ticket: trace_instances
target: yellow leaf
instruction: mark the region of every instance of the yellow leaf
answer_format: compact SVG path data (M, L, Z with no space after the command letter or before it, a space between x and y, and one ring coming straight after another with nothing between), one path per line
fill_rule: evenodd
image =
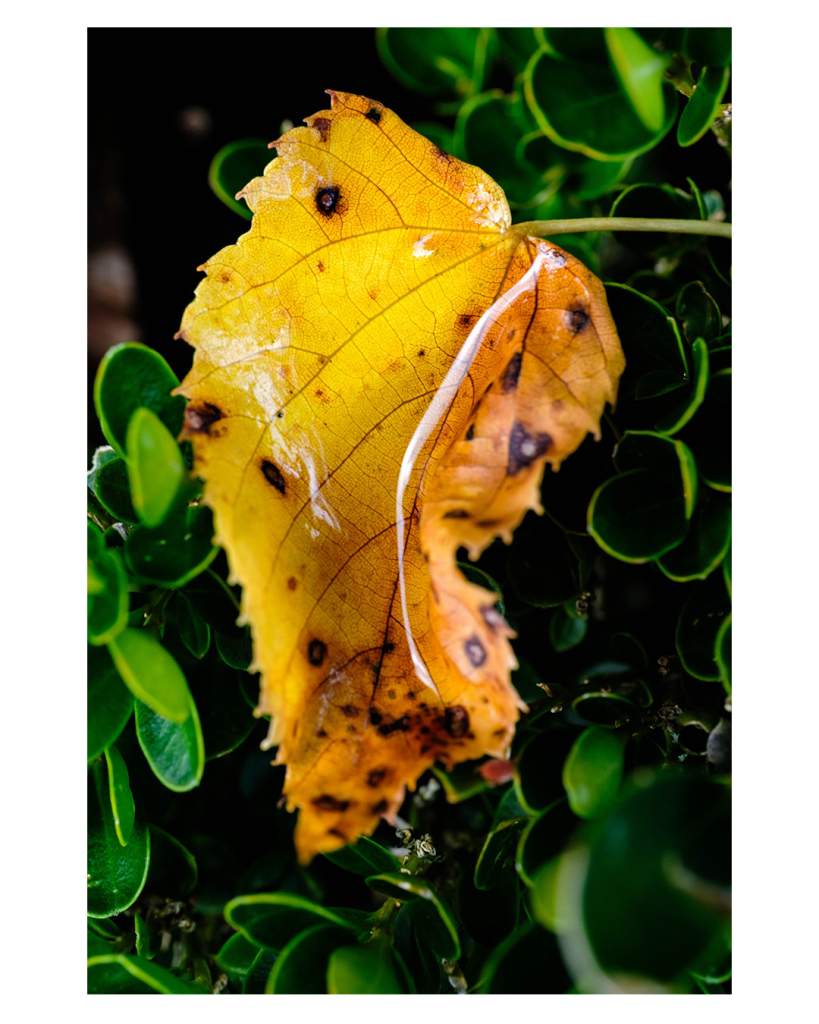
M606 401L613 403L624 361L601 283L569 253L515 230L503 192L489 176L441 151L376 101L330 90L332 105L274 143L278 157L240 193L255 213L249 233L211 258L179 332L196 350L192 369L178 390L189 399L185 426L234 578L243 586L242 612L252 629L261 692L258 713L272 716L268 741L286 767L287 806L301 809L294 839L302 862L372 831L382 816L393 821L405 792L436 759L447 766L486 754L505 757L522 703L510 685L512 631L493 608L494 594L467 582L454 563L459 545L476 557L497 535L507 541L529 507L540 512L539 489L545 461L556 468L598 424Z

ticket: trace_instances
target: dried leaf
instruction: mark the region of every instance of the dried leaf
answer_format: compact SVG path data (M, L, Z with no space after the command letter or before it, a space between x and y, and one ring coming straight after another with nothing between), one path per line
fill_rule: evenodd
M447 766L486 754L505 757L522 703L510 684L512 632L493 607L495 595L465 580L454 561L461 544L475 557L498 535L508 542L528 508L540 511L539 488L545 461L557 468L591 431L597 438L604 404L613 401L624 362L602 285L581 263L549 243L525 236L513 227L503 191L485 173L442 152L376 101L331 91L332 110L320 111L273 143L279 156L240 193L255 214L250 231L199 268L206 271L179 332L196 349L193 367L178 391L189 399L184 435L193 441L196 465L235 579L243 587L242 613L252 628L261 692L258 713L272 716L268 741L286 767L287 806L301 809L294 839L302 862L371 832L382 816L392 821L406 791L436 759Z

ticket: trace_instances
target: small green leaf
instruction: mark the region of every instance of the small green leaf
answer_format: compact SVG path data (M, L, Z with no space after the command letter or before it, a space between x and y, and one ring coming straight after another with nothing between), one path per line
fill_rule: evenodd
M218 969L228 975L229 979L237 986L241 986L245 980L255 959L260 953L260 949L239 932L227 939L214 958Z
M516 852L516 868L523 881L530 887L537 884L542 867L560 854L579 824L578 818L572 813L564 796L553 804L537 817L531 820L520 837Z
M388 943L378 936L363 946L345 946L334 949L329 958L327 973L327 991L331 994L405 994L395 962L395 954Z
M710 28L690 27L685 30L682 47L682 51L693 61L706 65L718 65L725 66L730 64L732 55L732 29L728 27L714 27Z
M133 831L135 816L135 809L133 796L131 792L127 767L121 754L114 745L105 750L105 757L108 771L109 793L115 829L118 839L122 846L127 846Z
M238 200L234 197L254 178L262 175L266 166L275 156L275 150L271 150L266 140L249 138L236 141L223 146L215 155L210 165L208 177L210 186L216 195L232 210L247 220L252 220L252 213L243 200Z
M174 658L159 642L154 634L145 629L127 628L108 644L109 651L121 677L136 698L149 706L158 714L179 723L184 722L190 713L190 694L185 677Z
M318 924L297 935L280 953L270 974L265 990L266 994L327 994L327 968L332 952L343 945L352 945L354 941L349 931L333 925Z
M694 371L694 379L687 387L682 400L657 420L656 427L657 431L671 435L675 434L685 426L702 404L706 393L709 381L709 352L706 342L700 337L693 342L692 352Z
M165 518L162 523L154 528L139 526L131 531L125 544L125 561L130 571L144 581L171 589L182 587L204 571L220 550L212 545L213 522L211 509L205 506L191 506L176 510Z
M278 951L283 950L300 932L315 925L329 924L356 932L364 929L367 913L361 912L329 909L298 895L282 892L257 894L235 897L224 907L225 920L255 945Z
M604 691L586 692L578 697L572 702L572 709L580 719L591 724L614 727L618 722L637 716L639 712L637 705L627 698L615 693Z
M606 729L593 727L584 731L575 742L564 765L562 777L572 811L581 818L596 818L608 812L616 800L623 772L624 744L621 740Z
M387 873L400 870L401 865L399 860L382 846L365 836L361 836L356 843L324 855L328 860L345 869L361 876L370 876L377 873Z
M151 862L148 879L151 892L171 898L176 899L187 895L195 889L198 878L198 869L196 859L180 841L153 823L150 827L151 837Z
M152 936L148 925L138 913L134 913L133 919L135 938L135 946L137 955L151 961L159 950L160 944L157 940L160 937L156 935Z
M649 132L659 132L663 126L665 111L663 87L666 58L650 47L632 28L604 28L606 44L617 75L636 114Z
M123 684L106 648L89 646L87 650L88 680L87 703L87 757L89 761L98 756L116 741L130 717L134 704L133 695Z
M528 813L537 814L565 796L560 780L560 771L574 739L574 730L557 727L552 727L538 733L525 743L516 759L514 782L519 801Z
M727 692L730 693L732 684L731 677L731 614L729 613L720 626L715 641L715 660L719 670L721 680Z
M210 761L234 750L250 735L258 721L250 710L256 706L256 702L246 700L242 682L247 676L225 666L214 659L209 665L206 673L196 680L196 702L205 744L206 760ZM254 677L257 684L259 677Z
M139 407L133 414L126 432L126 457L131 495L134 508L141 522L149 527L156 527L163 521L173 507L187 474L179 447L174 437L156 414L146 407Z
M478 92L482 88L485 72L497 47L497 39L492 28L377 28L376 39L379 56L391 73L408 89L426 94L454 93L462 97Z
M558 652L570 650L580 644L585 637L589 621L585 615L570 614L564 606L555 610L549 618L549 638L554 649Z
M136 798L134 822L127 846L123 847L115 826L108 781L107 760L102 758L92 762L88 770L88 916L94 918L106 918L122 912L134 903L144 885L149 867L150 843L147 822L140 802Z
M210 627L195 610L183 594L179 593L168 609L169 618L172 614L184 645L195 658L200 659L206 654L210 646L211 636Z
M676 316L682 325L684 335L692 345L698 337L710 342L722 333L722 319L720 311L715 301L700 281L691 281L681 289L677 297L676 308Z
M519 817L510 821L503 821L489 833L479 855L474 874L474 883L477 889L486 889L493 885L504 870L514 861L515 853L521 833L529 821L528 817Z
M731 417L732 395L732 370L728 368L712 374L704 401L693 421L687 425L684 436L695 456L700 479L715 490L727 493L731 491Z
M401 873L385 873L366 878L367 885L379 892L403 901L409 901L409 911L416 927L434 951L444 959L455 960L462 954L454 914L441 896L418 877Z
M196 707L192 696L188 693L188 715L181 723L163 716L141 701L136 702L135 717L138 741L153 772L167 788L177 792L186 792L198 786L204 770L205 752L203 736Z
M244 672L249 669L253 659L253 653L252 640L249 627L243 627L238 636L222 634L218 631L214 633L215 646L222 660L227 666Z
M699 502L685 540L676 548L657 559L658 566L669 578L681 582L706 578L721 562L729 549L731 541L731 508L730 497L716 492L711 492Z
M104 354L96 376L94 388L94 402L103 432L109 442L120 456L126 457L126 433L131 417L139 407L144 406L155 412L175 438L181 431L186 401L182 396L173 397L169 394L180 382L161 355L145 345L129 342L111 348Z
M676 647L684 668L695 678L706 680L717 680L721 678L720 668L714 656L717 635L730 611L730 605L720 573L715 573L702 582L694 585L681 611L676 628Z
M130 994L149 993L172 994L206 994L204 987L190 983L179 977L166 968L138 956L122 954L109 954L90 957L88 961L88 993L93 994Z
M117 521L133 525L139 521L131 500L127 466L124 460L114 456L101 466L95 476L94 490L97 497L104 507Z
M618 398L618 411L622 400L635 397L643 399L651 393L660 394L686 383L689 375L688 359L676 322L659 303L632 288L607 282L606 291L611 311L622 337L627 364L620 386ZM651 388L642 383L647 374L664 371L665 376Z
M242 985L242 994L265 994L270 976L279 954L271 950L264 949L258 950L252 962Z
M127 625L128 609L128 583L120 552L96 547L100 542L95 539L93 543L97 552L89 561L88 622L88 640L94 647L109 643L122 634ZM93 536L89 530L89 537Z

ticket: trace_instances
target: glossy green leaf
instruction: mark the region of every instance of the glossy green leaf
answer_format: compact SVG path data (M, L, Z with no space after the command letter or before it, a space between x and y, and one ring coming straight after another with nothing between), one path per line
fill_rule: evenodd
M137 699L151 707L156 713L179 723L184 722L190 712L191 697L185 677L174 658L159 642L154 634L145 629L127 628L108 644L108 649L122 679Z
M187 474L179 447L174 437L156 414L146 407L139 407L133 414L126 432L126 457L131 495L134 508L141 522L150 528L161 524L174 505Z
M577 816L573 814L564 796L553 804L537 817L531 820L520 837L516 852L516 867L519 874L528 886L536 885L542 868L556 857L564 848L579 824Z
M695 585L681 610L676 629L676 648L683 666L691 675L704 680L719 680L720 670L714 655L717 635L724 621L730 612L730 605L720 573L714 573L704 581Z
M134 902L143 888L147 875L150 856L150 843L147 822L139 800L135 800L135 812L134 823L127 846L122 846L115 826L110 795L106 760L102 758L93 762L88 768L88 880L88 916L94 918L106 918L122 912Z
M152 936L148 925L138 913L134 913L133 918L133 922L135 938L135 947L137 955L149 960L153 959L161 946L161 940L158 935ZM152 861L154 853L152 848Z
M521 103L517 96L506 96L500 89L487 92L472 96L461 105L456 121L454 136L455 156L486 170L503 189L510 204L528 204L544 186L542 172L524 160L516 159L515 146L498 144L500 139L513 139L520 131L520 116L515 114L514 105Z
M140 406L148 407L160 418L173 437L178 436L182 426L186 401L182 396L172 397L170 393L180 382L160 354L141 343L130 342L110 348L102 359L95 379L94 392L95 406L104 435L119 455L126 457L126 432L132 416Z
M563 767L562 779L572 811L581 818L596 818L608 812L615 803L622 778L625 746L623 741L606 729L593 727L582 732L575 742Z
M730 77L730 67L708 66L702 69L694 92L688 101L681 115L677 130L677 141L682 148L692 145L704 136L716 118L722 114L722 102Z
M657 420L656 431L672 435L682 429L690 420L703 403L710 378L709 361L709 352L706 342L701 338L697 338L692 345L693 379L682 393L682 400L677 402Z
M613 654L617 660L625 663L638 673L644 673L648 668L648 660L645 649L638 639L629 633L622 632L611 635L610 646Z
M558 652L570 650L582 642L587 632L588 620L585 615L570 614L564 606L554 611L549 620L549 639L554 649Z
M685 537L688 529L683 496L661 485L652 470L640 469L623 473L607 481L595 491L588 509L588 530L603 550L624 562L640 563L659 556L677 546Z
M96 478L103 465L112 460L118 458L117 454L110 445L97 447L92 457L92 464L87 473L87 485L92 494L95 490Z
M92 760L115 742L129 719L134 705L133 695L123 684L106 648L89 646L87 650L88 680L87 713L87 760Z
M633 109L648 132L659 132L663 126L665 111L663 84L667 58L650 47L632 28L605 28L604 33L606 44L617 75L631 103Z
M401 865L400 861L380 844L365 836L361 836L356 843L324 855L327 859L346 870L362 876L370 876L374 874L388 873L400 870Z
M730 64L732 53L732 29L724 27L700 28L690 27L685 30L682 46L683 52L693 61L706 65L719 65L724 66Z
M702 405L693 421L689 424L684 435L686 442L691 448L696 458L700 479L710 487L723 492L731 492L731 438L732 372L730 368L713 374Z
M238 637L215 632L214 637L215 645L219 655L225 664L232 668L243 671L248 670L252 663L253 657L252 641L249 627L244 627Z
M88 958L88 994L180 994L184 995L207 994L205 988L182 979L166 968L138 956L122 954L108 954Z
M270 975L278 957L278 953L267 949L258 950L252 962L242 985L242 994L265 994Z
M186 792L198 786L204 770L205 758L204 740L197 710L192 696L188 693L188 714L182 723L165 717L138 700L135 709L135 717L138 741L153 772L167 788L177 792Z
M105 750L105 758L108 772L109 794L115 830L121 846L127 846L133 832L135 817L135 808L133 796L131 792L128 770L122 755L114 745Z
M211 633L209 625L198 613L183 594L180 592L172 604L172 610L175 622L184 645L195 658L200 659L206 654L209 648L211 639Z
M487 889L495 883L501 873L514 861L515 853L521 833L528 823L528 817L519 817L510 821L503 821L488 834L480 853L475 867L474 882L477 889Z
M536 814L566 796L559 778L563 763L571 747L575 735L573 730L553 727L538 733L525 743L516 760L514 780L515 789L521 804L528 813Z
M139 521L131 500L127 466L124 460L114 456L101 466L95 476L94 490L97 497L105 508L117 521L133 525Z
M376 41L379 55L388 69L407 89L427 94L454 93L463 97L481 91L486 70L497 47L497 40L492 29L442 27L438 28L381 28L377 30Z
M237 986L241 986L245 980L254 961L260 952L259 948L240 933L235 933L225 942L216 954L215 961L218 969L228 975L229 979Z
M109 643L121 635L127 624L128 608L128 582L119 552L102 547L89 561L88 624L88 640L94 647ZM95 549L101 541L94 540Z
M673 88L667 83L662 86L666 110L658 129L649 130L635 113L628 96L608 62L566 61L542 51L533 56L523 73L523 87L527 103L540 128L558 145L600 160L622 160L652 148L672 128L676 115L676 99Z
M517 995L562 994L567 992L571 984L571 979L566 971L555 936L533 922L527 922L492 951L483 969L477 991L487 995Z
M637 716L639 712L637 705L629 699L619 694L603 691L586 692L573 700L571 707L580 719L593 725L614 726L618 723Z
M278 951L283 950L292 939L305 929L318 925L329 924L354 931L366 930L365 922L367 915L363 912L329 909L298 895L284 892L262 893L236 897L225 906L225 918L230 925L257 945Z
M220 550L212 545L213 529L212 510L205 506L191 506L176 510L155 528L140 526L131 531L125 544L125 561L130 571L144 581L171 589L183 586L204 571Z
M716 302L700 281L691 281L681 289L677 297L676 308L676 315L682 326L685 337L693 344L696 338L702 338L709 342L722 334L722 318Z
M254 178L262 175L266 166L275 156L275 150L270 149L266 140L251 138L235 141L224 146L216 153L209 168L208 179L210 186L216 195L232 210L247 220L252 220L252 213L243 200L238 200L234 197Z
M619 976L642 976L654 979L672 988L689 983L681 974L695 966L720 937L726 918L726 888L730 878L731 848L730 794L727 787L692 775L666 774L650 779L646 777L620 803L593 841L582 893L582 926L601 969Z
M671 579L682 582L705 578L720 564L729 549L731 541L731 505L729 497L713 492L698 503L685 540L676 548L657 559L658 566Z
M681 189L670 185L639 182L625 188L617 197L611 207L609 216L684 219L700 219L700 212L696 199ZM702 244L699 236L674 233L625 231L613 233L616 240L628 249L637 252L677 257L681 251L696 248ZM673 106L676 111L676 97Z
M354 940L348 930L332 925L320 924L298 934L280 953L270 974L265 991L269 994L323 994L327 992L327 968L332 953L341 946L352 945Z
M197 709L203 734L207 761L220 757L236 749L252 732L258 721L251 711L257 705L255 700L247 701L242 684L246 676L214 660L196 681L195 686Z
M415 876L394 872L369 877L365 880L370 888L403 901L409 901L408 909L418 930L436 953L445 959L454 960L460 956L460 944L455 918L450 908L441 896L421 879Z
M622 161L603 161L591 159L582 162L576 170L577 182L574 190L578 198L582 200L593 200L598 199L613 191L628 172L632 165L633 159L629 158Z
M329 958L327 972L327 991L331 994L378 994L389 995L405 993L395 961L395 953L387 941L378 936L363 946L345 946L334 949Z
M151 863L148 878L148 883L151 892L174 899L186 896L195 889L198 878L198 868L195 858L185 846L176 838L152 823L150 827L151 837Z

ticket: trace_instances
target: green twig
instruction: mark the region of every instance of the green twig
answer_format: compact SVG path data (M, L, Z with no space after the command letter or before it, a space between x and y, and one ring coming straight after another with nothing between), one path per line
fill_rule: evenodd
M732 224L723 222L681 219L614 217L589 217L584 218L522 222L512 226L515 231L529 235L540 236L597 231L629 231L677 233L710 235L732 238Z

